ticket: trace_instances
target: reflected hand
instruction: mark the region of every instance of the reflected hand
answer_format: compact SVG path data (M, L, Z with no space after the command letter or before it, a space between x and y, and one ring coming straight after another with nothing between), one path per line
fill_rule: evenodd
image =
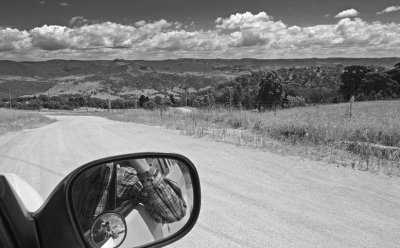
M145 159L135 159L137 160L132 160L124 161L120 162L120 165L123 166L129 166L133 168L138 172L136 173L142 173L146 172L150 170L150 166Z
M138 159L134 160L130 160L128 161L129 165L133 167L137 172L138 173L142 173L146 172L150 170L150 166L145 159Z

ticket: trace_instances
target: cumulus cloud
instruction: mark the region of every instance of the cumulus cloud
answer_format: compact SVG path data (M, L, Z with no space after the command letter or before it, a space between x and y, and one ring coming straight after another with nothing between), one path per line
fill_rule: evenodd
M69 35L70 29L66 27L59 26L53 25L47 26L49 25L43 25L45 26L35 28L30 31L31 38L33 46L45 50L58 50L68 48L72 45L69 41Z
M341 18L354 17L359 15L358 11L352 8L353 9L348 9L340 12L334 17L336 18Z
M43 4L47 3L44 1L40 1L39 4L43 5Z
M217 18L215 22L216 24L216 30L220 33L222 38L226 38L228 44L237 47L247 47L265 45L269 43L273 39L270 37L277 35L282 32L287 28L287 25L280 21L276 21L270 16L264 12L261 12L257 14L253 14L249 12L243 13L238 13L227 18ZM223 34L227 34L228 37L223 37Z
M108 48L127 48L131 47L135 44L142 43L149 39L164 34L168 34L168 31L177 29L179 23L173 23L163 20L148 23L144 22L137 23L136 26L124 25L111 22L95 23L89 24L89 21L82 17L71 18L70 23L72 27L68 27L55 25L46 25L32 29L29 33L34 47L50 51L64 49L77 49L81 50L105 47Z
M388 7L383 10L379 12L376 13L378 14L382 14L386 13L395 12L400 10L400 6L390 6Z
M0 52L5 51L10 51L24 49L29 48L31 45L31 39L28 32L10 28L0 28Z
M359 18L342 18L336 24L307 26L309 27L289 26L263 12L256 14L246 12L232 15L224 18L220 17L216 19L214 28L207 30L191 28L189 29L178 22L171 22L163 19L153 22L139 21L132 25L124 25L112 22L94 22L79 16L71 19L70 26L44 25L27 31L8 28L0 28L0 54L8 58L12 52L22 57L21 53L25 53L25 59L29 51L33 58L107 59L118 57L129 59L159 59L183 57L217 57L236 58L245 57L268 58L315 57L344 56L389 56L400 53L400 24L396 23L367 22Z
M70 26L74 27L78 27L86 25L92 23L92 22L82 16L76 16L72 18L71 19L69 22Z
M69 3L63 2L59 3L59 5L63 7L69 6Z
M224 29L247 29L262 28L265 24L272 23L272 17L271 17L264 12L261 12L255 15L249 12L242 13L244 14L239 13L232 15L228 18L224 18L226 19L220 17L216 19L215 23L217 24L217 28Z
M135 29L134 27L126 26L109 22L106 23L87 25L80 27L72 28L60 26L52 25L51 26L45 25L41 27L32 29L30 32L33 46L45 50L57 50L69 48L72 49L89 49L103 47L122 47L131 45L134 38L135 37L130 35Z

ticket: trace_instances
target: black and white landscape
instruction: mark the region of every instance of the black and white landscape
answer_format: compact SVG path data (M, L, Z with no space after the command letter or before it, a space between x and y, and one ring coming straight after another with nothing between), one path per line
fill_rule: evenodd
M61 179L81 164L102 157L125 153L151 151L180 153L192 159L198 168L202 185L202 209L199 221L191 233L172 246L180 247L397 247L400 243L399 229L400 215L400 3L396 0L367 1L289 0L206 0L202 1L152 0L142 1L126 0L110 1L46 0L28 1L18 0L0 3L0 173L14 173L26 179L45 199Z

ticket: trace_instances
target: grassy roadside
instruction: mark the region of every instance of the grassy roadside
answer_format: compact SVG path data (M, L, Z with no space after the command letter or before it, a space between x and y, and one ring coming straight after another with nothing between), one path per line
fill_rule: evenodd
M33 128L39 127L53 122L56 120L51 119L40 114L24 112L24 111L4 109L0 109L0 135L10 132L17 131L24 129Z
M123 112L101 113L102 116L115 120L162 126L167 128L180 130L182 134L198 137L208 136L215 140L270 150L278 153L305 156L314 159L362 170L393 175L400 175L400 101L379 101L375 102L358 102L353 105L351 118L348 114L348 104L342 104L297 108L278 111L276 115L272 112L258 113L246 111L223 109L198 110L187 114L176 111L159 111L131 110Z

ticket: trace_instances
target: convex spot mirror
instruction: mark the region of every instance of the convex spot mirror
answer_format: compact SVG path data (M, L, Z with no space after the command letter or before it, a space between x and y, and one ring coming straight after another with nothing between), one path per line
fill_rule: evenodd
M168 154L153 154L127 155L104 159L82 169L71 182L70 199L72 206L72 211L83 238L89 247L118 247L125 248L155 246L159 247L173 242L185 235L193 226L197 220L200 208L200 186L197 172L193 164L183 156Z
M110 247L115 248L120 246L124 241L126 237L127 233L127 226L125 221L123 217L117 213L111 212L101 214L95 219L93 224L90 230L90 241L93 246L99 248L106 247Z

